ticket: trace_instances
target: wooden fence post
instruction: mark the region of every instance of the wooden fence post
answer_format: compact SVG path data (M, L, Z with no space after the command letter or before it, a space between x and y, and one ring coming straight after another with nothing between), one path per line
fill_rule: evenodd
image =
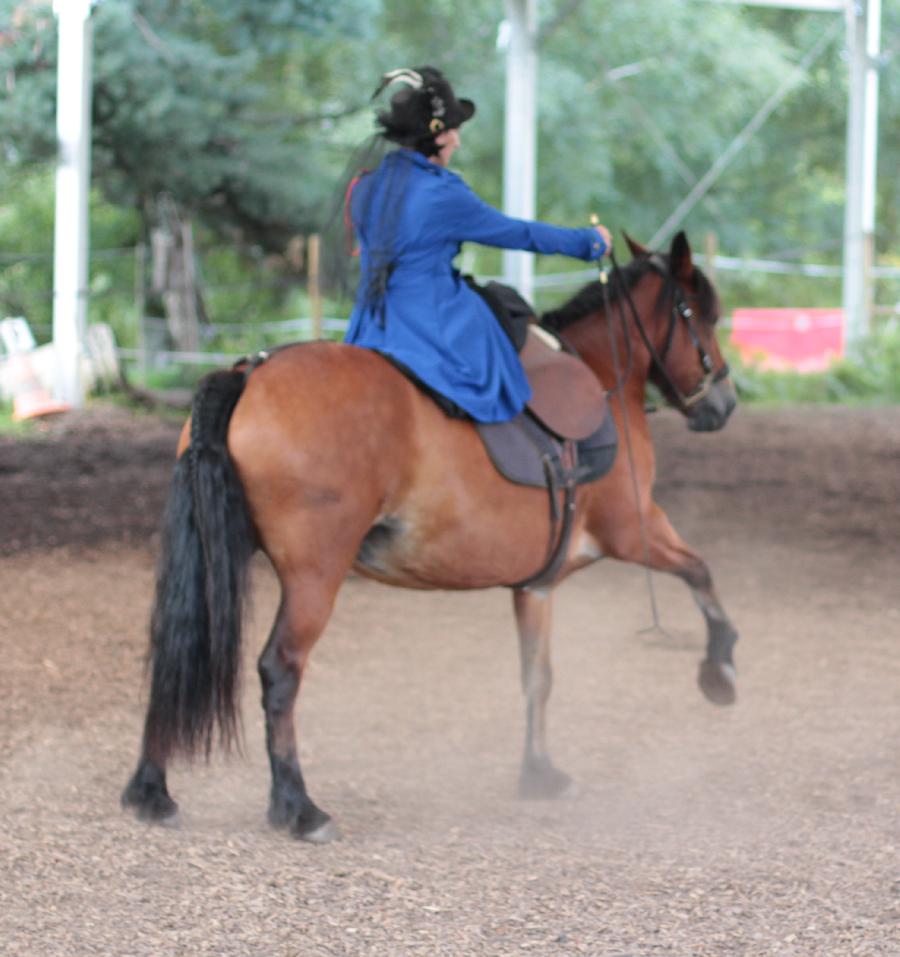
M137 331L138 369L140 381L143 386L146 382L148 363L148 347L146 327L146 284L147 262L147 248L144 242L140 240L134 248L134 288L135 310L137 314Z
M312 318L313 338L319 340L322 336L322 325L323 307L320 283L320 234L312 234L309 238L307 247L308 293Z

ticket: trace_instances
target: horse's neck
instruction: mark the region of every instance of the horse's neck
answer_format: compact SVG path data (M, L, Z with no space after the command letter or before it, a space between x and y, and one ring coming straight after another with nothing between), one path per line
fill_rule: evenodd
M608 392L618 391L621 378L625 379L624 389L626 393L640 398L637 403L643 415L643 396L649 373L649 358L631 322L626 322L624 331L616 313L617 306L612 306L613 322L612 327L603 313L592 314L572 324L564 333L567 340L599 379Z
M615 304L612 308L614 319L612 339L604 314L594 314L573 324L565 332L566 339L600 380L610 397L610 404L616 419L620 442L624 442L626 430L642 464L639 470L643 478L649 478L650 484L656 466L649 423L645 409L645 395L650 367L649 356L632 322L628 322L624 331L617 312ZM614 359L614 345L618 355Z

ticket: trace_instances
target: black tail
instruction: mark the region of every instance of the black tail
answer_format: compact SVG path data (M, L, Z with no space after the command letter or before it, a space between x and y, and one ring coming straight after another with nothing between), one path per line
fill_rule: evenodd
M222 371L207 376L199 386L193 403L190 446L176 464L165 519L154 609L152 614L149 662L152 678L145 733L145 753L164 757L176 750L191 755L201 748L209 755L216 727L225 748L236 739L238 730L237 695L241 653L242 608L248 562L256 545L242 488L226 447L228 425L234 408L244 388L244 372Z

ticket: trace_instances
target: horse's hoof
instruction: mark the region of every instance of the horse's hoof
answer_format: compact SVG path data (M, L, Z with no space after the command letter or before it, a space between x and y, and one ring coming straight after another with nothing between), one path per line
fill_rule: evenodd
M518 790L520 798L531 800L546 800L574 796L576 792L576 786L571 777L550 764L538 766L525 766L520 776Z
M290 833L295 838L316 844L324 844L336 840L340 835L337 827L329 815L310 802L305 808L303 812L295 814L289 822Z
M338 839L340 835L336 825L329 815L317 808L314 808L314 813L296 817L291 824L290 831L295 838L315 844L326 844Z
M329 818L323 823L312 829L295 833L298 838L307 842L320 845L330 843L340 838L340 832L333 820Z
M178 806L167 792L154 791L149 793L135 786L129 785L123 793L121 799L121 804L124 809L133 811L138 819L149 822L174 827L179 826Z
M121 804L123 808L132 810L139 819L156 823L175 824L178 807L169 795L166 784L165 772L158 766L146 758L142 758L121 796Z
M732 705L736 699L736 673L733 665L725 663L706 660L701 663L698 678L699 685L704 695L711 703L721 706Z
M175 805L174 810L170 813L161 817L157 816L151 817L150 816L138 815L141 819L158 826L174 830L180 829L182 821L178 807Z

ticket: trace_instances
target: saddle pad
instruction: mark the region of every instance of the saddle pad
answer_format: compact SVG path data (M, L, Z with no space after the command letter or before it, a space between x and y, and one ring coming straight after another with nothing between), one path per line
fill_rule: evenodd
M606 397L602 385L586 365L578 358L547 343L541 335L531 328L520 357L532 390L528 408L545 426L560 437L578 440L586 439L600 428L606 415Z
M560 456L560 444L552 438L526 413L522 412L509 421L496 423L474 423L494 465L503 476L514 483L543 488L548 487L545 461L551 462Z
M547 469L551 468L558 483L565 486L567 477L561 463L562 444L528 414L522 412L511 420L499 423L475 423L492 463L504 477L515 483L542 488L547 488ZM583 484L602 477L612 466L617 452L617 432L613 416L607 407L605 418L598 429L585 440L577 443L577 463L574 474L570 473L576 484Z

